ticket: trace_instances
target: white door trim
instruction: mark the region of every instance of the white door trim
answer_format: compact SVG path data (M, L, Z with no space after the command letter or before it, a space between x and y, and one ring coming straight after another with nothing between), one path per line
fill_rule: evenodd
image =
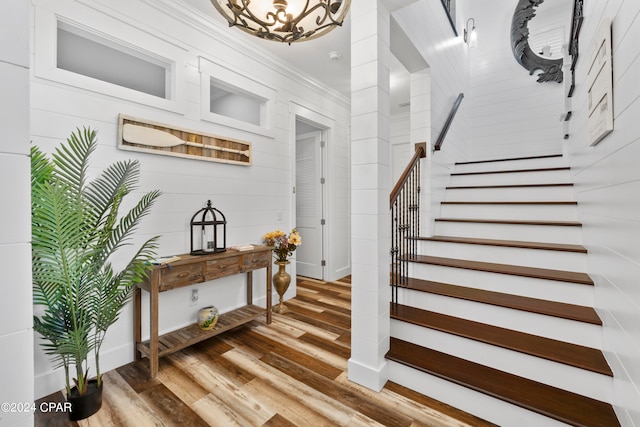
M333 280L332 262L328 254L331 247L332 208L331 203L331 176L332 166L330 162L330 152L335 124L334 120L326 116L294 102L290 102L289 107L289 122L291 174L290 178L291 186L290 208L291 214L290 218L291 222L289 229L295 227L296 216L295 195L292 191L296 181L296 157L295 153L296 145L296 122L298 119L307 122L323 131L323 138L325 142L323 168L323 176L327 177L327 183L324 188L323 199L323 203L326 223L323 235L324 243L322 257L326 262L324 270L325 280ZM304 236L301 236L303 240L304 245Z

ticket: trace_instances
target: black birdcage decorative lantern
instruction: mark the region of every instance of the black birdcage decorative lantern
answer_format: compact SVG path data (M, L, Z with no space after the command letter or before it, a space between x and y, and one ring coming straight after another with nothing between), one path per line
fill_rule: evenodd
M206 207L201 209L194 214L190 222L191 228L191 255L204 255L222 252L226 251L226 220L224 214L212 206L209 199Z

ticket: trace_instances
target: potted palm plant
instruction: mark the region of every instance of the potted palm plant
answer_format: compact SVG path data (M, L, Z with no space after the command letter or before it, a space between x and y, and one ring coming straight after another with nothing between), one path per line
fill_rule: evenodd
M130 299L136 284L145 278L151 267L157 236L143 243L118 271L112 266L113 255L129 242L141 219L147 214L160 193L155 191L144 194L133 208L121 216L119 210L123 200L134 188L139 178L139 165L137 161L119 161L108 167L94 180L89 183L87 174L90 156L97 146L95 130L77 129L49 158L35 145L31 150L32 224L32 264L34 305L43 307L34 316L34 328L42 337L44 351L65 371L67 399L71 404L70 419L75 420L86 418L99 410L102 400L102 380L99 362L100 350L108 328L115 323L121 310ZM90 379L88 362L90 355L94 356L95 378Z

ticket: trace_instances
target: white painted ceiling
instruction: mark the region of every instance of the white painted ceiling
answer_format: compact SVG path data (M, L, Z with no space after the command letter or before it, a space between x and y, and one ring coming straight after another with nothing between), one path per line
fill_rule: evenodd
M350 99L350 64L351 60L350 49L350 15L347 16L342 26L335 29L323 36L309 41L287 44L256 38L236 28L229 28L227 22L217 11L209 0L182 0L188 5L213 18L213 20L242 40L252 44L278 58L289 66L292 73L301 73L331 88ZM391 114L408 111L409 91L409 73L393 56L391 71ZM334 51L340 59L330 59Z

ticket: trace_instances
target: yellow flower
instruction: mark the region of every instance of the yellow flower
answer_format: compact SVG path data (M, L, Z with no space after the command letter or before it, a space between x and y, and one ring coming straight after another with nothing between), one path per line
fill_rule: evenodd
M289 244L291 244L297 246L301 245L301 239L300 235L296 232L292 232L290 236L289 237Z
M276 239L276 238L284 236L285 234L284 232L278 229L275 230L270 232L269 232L264 235L263 236L263 240L269 240Z

